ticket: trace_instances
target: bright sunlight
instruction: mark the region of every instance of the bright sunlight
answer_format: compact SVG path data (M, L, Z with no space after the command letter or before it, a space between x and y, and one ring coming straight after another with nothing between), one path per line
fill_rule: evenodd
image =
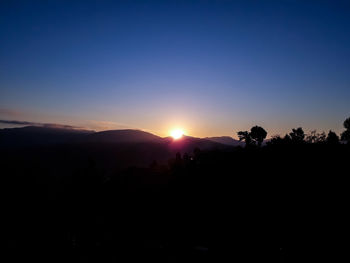
M183 130L179 129L176 129L176 130L171 131L171 138L172 136L174 140L180 139L184 134Z

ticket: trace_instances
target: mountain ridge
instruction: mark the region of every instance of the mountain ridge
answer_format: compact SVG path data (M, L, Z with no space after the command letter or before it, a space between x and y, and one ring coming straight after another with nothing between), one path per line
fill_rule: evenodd
M211 141L216 142L227 145L234 146L243 146L244 144L244 143L229 136L218 136L214 137L205 137L204 139L210 140Z
M137 129L130 129L108 130L98 132L90 130L63 128L59 127L26 126L21 128L10 128L0 129L0 146L7 147L13 147L62 144L108 144L125 144L148 143L155 143L167 145L172 149L187 149L190 147L207 149L216 148L221 148L230 145L217 140L216 141L211 138L200 138L184 135L181 139L175 140L171 137L161 137L148 132Z

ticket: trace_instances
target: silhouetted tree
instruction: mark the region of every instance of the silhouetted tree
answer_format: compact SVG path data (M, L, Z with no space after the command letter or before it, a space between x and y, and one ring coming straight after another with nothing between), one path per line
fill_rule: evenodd
M349 145L350 143L350 130L345 130L341 135L341 140L347 142Z
M292 143L298 143L296 144L302 143L304 142L305 134L302 128L300 127L296 129L292 129L292 131L289 135L291 139Z
M255 126L251 128L250 137L259 145L257 146L261 146L262 143L265 138L266 138L267 134L266 130L259 126Z
M314 130L310 132L311 133L306 136L306 142L309 143L324 143L326 140L326 134L324 132L320 133L317 133L316 130Z
M348 118L344 121L343 125L346 130L341 134L341 139L342 141L346 141L349 145L350 143L350 117Z
M241 140L245 141L246 147L250 146L251 145L253 141L252 142L252 138L249 132L247 131L240 131L236 134L238 135L240 141L243 141Z
M326 143L329 144L333 145L338 144L339 144L339 136L334 132L330 130L326 139Z
M326 141L327 136L326 135L324 131L322 133L318 134L317 143L325 143Z
M290 135L286 134L283 139L283 140L285 144L289 144L292 143L292 139Z
M312 130L306 137L306 142L311 143L315 143L317 139L316 130Z
M284 143L284 139L280 137L282 136L278 135L274 135L270 138L272 139L268 142L267 141L267 145L282 145Z
M350 117L346 119L343 124L344 128L348 130L350 129Z

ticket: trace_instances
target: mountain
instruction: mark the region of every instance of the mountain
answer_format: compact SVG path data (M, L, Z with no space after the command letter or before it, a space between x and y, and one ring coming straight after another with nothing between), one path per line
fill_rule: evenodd
M129 129L125 130L111 130L98 132L87 130L81 130L65 128L58 128L34 126L27 126L20 128L12 128L0 129L0 146L7 147L31 146L40 145L46 145L70 143L111 143L115 144L124 143L133 143L156 142L163 142L163 138L157 136L150 133L139 130L133 130Z
M222 140L210 138L199 138L187 136L184 136L180 139L174 140L170 137L163 138L145 131L129 129L119 130L110 130L98 132L93 131L63 128L44 127L34 126L28 126L20 128L12 128L0 129L0 146L7 147L22 147L39 145L72 144L123 144L148 143L152 144L156 143L166 146L172 152L176 150L181 151L191 151L195 148L206 149L221 148L226 146L224 145L235 145L235 143L231 144L227 140ZM231 138L234 143L236 141Z
M83 136L94 133L94 131L82 130L78 129L58 128L49 127L31 126L27 126L20 128L10 128L0 129L0 146L5 147L21 147L43 145L47 145L67 143L73 142L77 140Z
M124 130L111 130L93 133L86 136L82 138L82 142L95 143L134 143L155 142L162 142L163 140L162 138L157 136L150 133L139 130L126 129Z
M206 139L215 142L227 145L234 146L244 146L244 143L238 140L233 139L232 137L226 136L222 136L220 137L208 137L204 139Z

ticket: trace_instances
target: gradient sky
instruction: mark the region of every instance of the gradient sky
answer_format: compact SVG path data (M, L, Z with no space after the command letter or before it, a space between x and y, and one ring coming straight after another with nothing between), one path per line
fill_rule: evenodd
M271 135L287 133L291 128L302 126L306 132L312 129L341 131L343 121L350 116L350 1L296 1L291 0L269 1L99 1L27 1L1 0L0 5L0 119L73 125L97 130L121 128L140 128L162 136L168 135L170 130L177 127L183 128L187 134L200 137L224 135L236 136L236 131L249 129L254 124L263 126Z

